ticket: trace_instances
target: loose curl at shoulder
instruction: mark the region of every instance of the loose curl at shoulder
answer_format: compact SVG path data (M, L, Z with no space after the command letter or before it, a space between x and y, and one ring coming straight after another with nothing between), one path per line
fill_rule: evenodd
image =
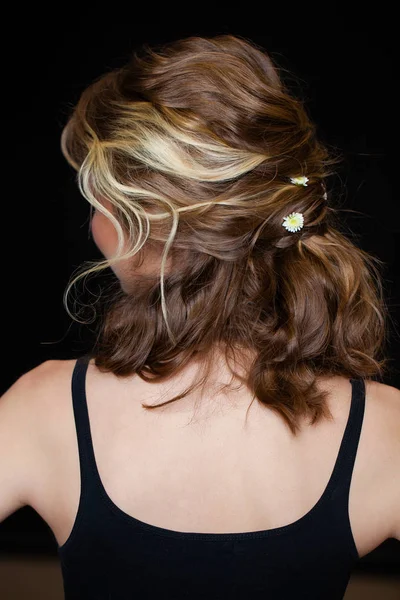
M326 194L326 179L336 161L319 141L302 102L289 94L269 56L249 41L226 35L213 38L193 37L136 53L127 65L103 76L84 91L62 134L62 153L77 171L80 190L89 203L108 218L119 235L116 256L93 264L69 282L64 298L66 309L69 290L81 278L138 255L150 246L162 252L160 273L138 277L132 270L132 286L128 293L118 289L104 312L91 355L98 369L124 378L137 373L144 381L164 381L195 359L203 359L204 376L184 392L161 404L142 406L151 410L181 399L206 382L217 349L222 349L232 374L253 393L253 398L280 414L294 436L299 432L301 417L309 417L312 424L331 416L327 403L328 392L318 389L317 377L340 375L348 378L381 376L387 359L383 357L387 314L378 259L363 251L341 231L341 224ZM281 226L284 218L292 212L302 212L305 226L293 234ZM244 375L235 371L229 364L248 351L251 360ZM293 185L291 177L308 176L308 185ZM107 199L113 210L106 209L101 199Z

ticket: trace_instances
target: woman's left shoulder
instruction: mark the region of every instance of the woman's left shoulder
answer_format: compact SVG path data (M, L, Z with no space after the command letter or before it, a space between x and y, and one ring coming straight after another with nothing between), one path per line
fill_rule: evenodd
M60 391L64 389L67 380L71 378L76 361L76 359L69 359L67 360L48 360L40 364L24 374L20 378L20 382L28 392L31 402L45 403L50 402L55 391Z
M42 441L55 438L69 416L72 410L71 389L71 381L76 359L66 360L46 360L21 376L10 389L10 393L15 387L15 393L20 398L26 418L31 421L36 430L40 432L40 437Z

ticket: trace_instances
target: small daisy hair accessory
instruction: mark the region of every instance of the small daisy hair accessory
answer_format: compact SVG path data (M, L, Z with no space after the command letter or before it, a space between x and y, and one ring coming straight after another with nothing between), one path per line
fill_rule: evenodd
M308 177L304 176L300 176L298 177L291 177L290 179L291 183L295 184L296 185L303 186L307 187L309 179Z
M285 217L283 221L282 226L286 228L289 231L293 233L299 230L303 227L304 223L304 218L302 213L297 212L293 212Z

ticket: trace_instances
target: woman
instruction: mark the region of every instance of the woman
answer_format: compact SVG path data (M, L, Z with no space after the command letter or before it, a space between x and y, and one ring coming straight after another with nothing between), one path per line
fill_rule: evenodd
M80 190L95 210L91 224L94 240L106 259L75 277L66 291L84 274L111 267L121 285L105 307L93 351L77 360L47 361L21 377L0 400L0 426L0 480L0 521L24 505L31 505L51 528L58 546L66 598L98 599L157 598L299 598L331 600L343 597L354 563L390 537L400 539L400 391L371 379L382 374L387 359L379 358L385 338L386 311L380 277L372 258L343 234L325 184L334 162L320 142L301 103L289 95L269 57L251 43L229 35L213 38L191 38L137 54L126 67L106 74L83 93L63 133L62 146L67 160L77 170Z

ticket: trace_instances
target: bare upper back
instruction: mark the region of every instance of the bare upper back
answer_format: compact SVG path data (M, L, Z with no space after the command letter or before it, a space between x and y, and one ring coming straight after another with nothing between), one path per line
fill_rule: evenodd
M138 376L123 381L110 374L103 374L91 363L86 376L86 393L96 462L103 485L111 500L126 513L142 521L172 530L221 533L253 531L286 525L300 518L314 506L324 491L334 466L350 410L351 384L349 380L339 377L321 381L321 386L327 386L332 392L329 404L334 419L311 426L305 424L295 439L281 418L272 411L254 403L248 413L246 429L243 422L251 399L247 391L238 392L235 397L211 398L197 414L195 422L187 425L193 414L193 403L185 399L169 405L166 410L145 411L140 404L162 402L161 391L170 397L183 389L184 379L165 386L144 383ZM43 401L46 418L43 459L32 494L31 504L52 529L59 545L63 544L71 532L77 511L80 493L79 457L71 396L73 361L51 361L54 388ZM391 447L387 438L387 416L381 399L399 390L374 382L367 382L364 420L350 488L349 513L352 532L360 556L367 554L393 534L389 505L393 476L389 462Z

